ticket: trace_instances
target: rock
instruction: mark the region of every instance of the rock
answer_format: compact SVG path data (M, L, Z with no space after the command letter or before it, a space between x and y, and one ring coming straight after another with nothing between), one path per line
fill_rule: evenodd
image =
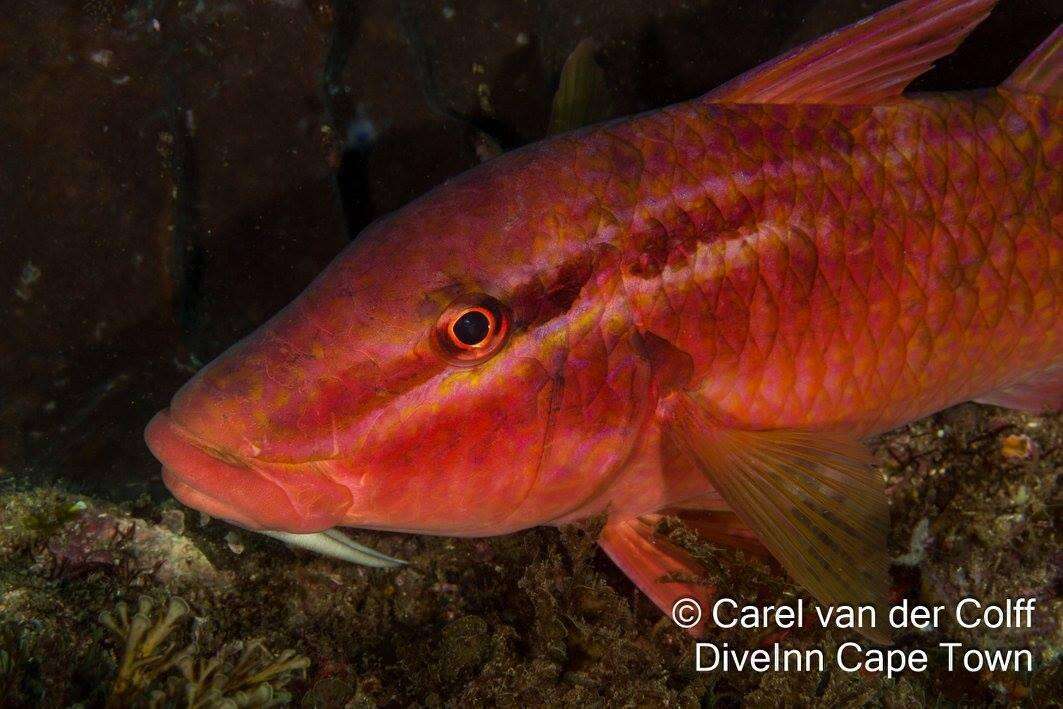
M244 553L245 547L241 536L236 530L229 530L225 536L225 540L228 547L231 552L238 555Z
M175 509L167 509L162 512L162 518L161 525L175 534L183 534L185 526L185 519L184 514L181 510Z
M123 575L132 583L142 576L152 577L156 582L168 585L190 582L206 586L225 585L227 580L189 539L168 526L152 523L136 517L121 517L90 506L75 519L65 525L47 540L45 548L49 558L41 561L50 565L50 572L57 577L71 579L99 571Z

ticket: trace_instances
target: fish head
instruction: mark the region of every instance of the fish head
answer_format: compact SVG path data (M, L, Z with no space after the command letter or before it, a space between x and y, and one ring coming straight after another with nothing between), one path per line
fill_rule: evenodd
M437 534L490 535L549 522L606 503L602 494L621 461L631 454L653 406L645 358L618 301L611 250L590 238L588 223L600 221L588 204L565 202L565 186L531 152L498 165L486 164L367 228L291 305L195 375L147 428L146 441L164 466L163 479L178 500L251 529L308 533L339 525Z

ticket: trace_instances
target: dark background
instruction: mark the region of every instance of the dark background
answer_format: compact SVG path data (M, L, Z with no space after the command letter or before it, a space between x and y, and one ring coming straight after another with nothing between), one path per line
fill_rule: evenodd
M90 0L5 3L0 16L0 310L0 481L37 483L63 476L73 488L118 499L160 489L156 467L140 438L143 426L193 371L292 299L365 224L478 162L481 156L538 139L545 132L551 98L563 60L582 38L594 37L619 116L696 96L779 52L891 4L883 0L663 1L638 0L434 1L255 0L246 2ZM1053 0L1005 0L961 48L913 86L920 90L962 89L997 84L1063 19L1063 7Z

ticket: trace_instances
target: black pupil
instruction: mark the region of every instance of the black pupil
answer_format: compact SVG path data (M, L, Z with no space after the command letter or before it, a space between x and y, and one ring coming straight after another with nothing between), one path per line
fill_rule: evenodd
M464 314L454 323L453 332L459 341L468 346L472 346L482 343L490 333L490 321L484 313L477 311L471 311Z

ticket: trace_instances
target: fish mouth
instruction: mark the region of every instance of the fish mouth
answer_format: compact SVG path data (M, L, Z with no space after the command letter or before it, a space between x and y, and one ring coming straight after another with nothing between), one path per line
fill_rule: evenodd
M177 499L190 507L254 531L274 531L303 534L329 529L339 523L351 502L350 491L319 472L302 466L267 463L229 453L195 436L176 422L167 409L154 416L145 431L145 440L152 453L163 465L163 481Z

